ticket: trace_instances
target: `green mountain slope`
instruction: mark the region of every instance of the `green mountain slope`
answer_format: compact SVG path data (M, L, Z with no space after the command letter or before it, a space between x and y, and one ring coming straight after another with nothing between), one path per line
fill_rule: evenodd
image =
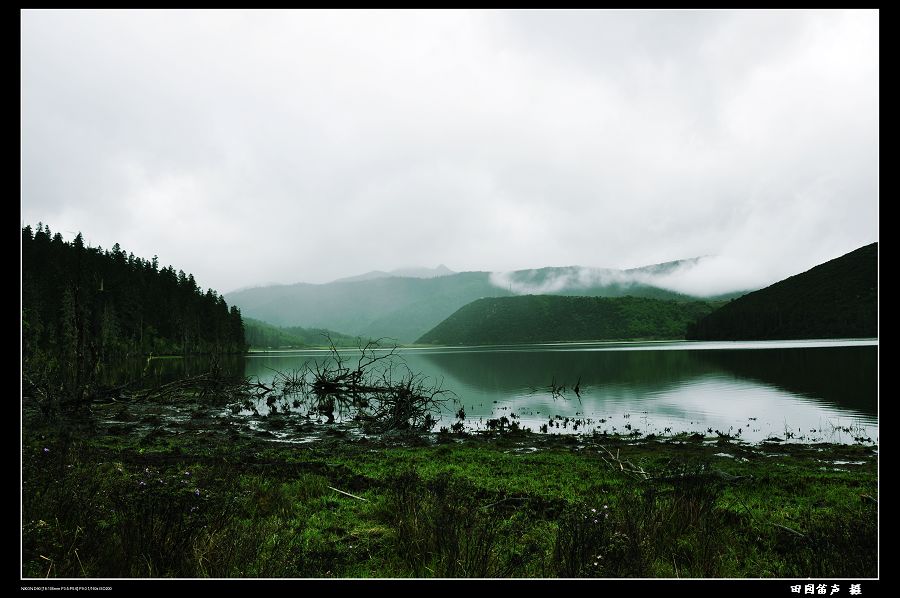
M662 299L691 300L687 296L630 280L620 271L593 270L594 276L580 280L576 275L577 267L521 271L510 273L507 285L492 279L488 272L464 272L434 278L384 277L366 280L340 281L324 284L300 284L261 287L237 291L226 295L229 302L239 305L244 315L280 326L301 326L339 330L347 334L376 338L387 337L403 342L412 342L466 304L483 297L501 297L529 293L589 296L638 296ZM532 286L553 286L554 277L566 283L559 288L548 291L522 291ZM631 277L641 269L627 271Z
M741 340L876 337L878 316L877 297L878 269L878 243L873 243L760 290L734 300L699 321L688 329L688 338L700 340Z
M246 341L251 349L280 349L327 346L329 344L328 337L337 346L357 346L357 338L341 334L330 330L298 327L277 327L262 321L249 318L243 318Z
M460 345L503 344L562 341L637 339L672 339L683 338L688 324L714 310L714 304L703 301L673 301L634 297L609 298L537 295L480 299L463 307L419 339L420 343Z
M386 336L405 342L411 341L462 305L483 296L507 293L490 284L487 273L472 272L428 279L388 277L359 281L341 281L324 284L300 284L249 289L229 295L229 300L241 306L245 315L281 326L302 326L339 330L347 334L379 337Z

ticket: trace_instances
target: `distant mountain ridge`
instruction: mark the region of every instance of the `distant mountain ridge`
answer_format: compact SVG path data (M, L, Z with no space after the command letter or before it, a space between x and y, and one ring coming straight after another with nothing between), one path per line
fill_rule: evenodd
M434 268L421 267L401 268L395 269L388 272L378 270L374 270L363 274L337 279L331 282L352 282L370 280L378 278L397 277L420 278L432 278L457 274L442 263Z
M697 256L699 257L688 258L649 265L624 270L624 272L629 274L640 273L656 275L667 274L684 267L691 267L696 265L707 256Z
M821 338L865 338L878 337L878 243L876 242L819 265L811 269L736 299L700 320L688 329L688 338L699 340L761 340Z
M296 326L337 330L344 334L374 338L386 337L402 342L413 342L464 305L480 298L530 294L544 294L619 297L627 295L668 300L686 301L694 298L649 284L653 275L680 267L689 267L696 261L680 260L626 271L572 266L517 271L508 273L462 272L424 278L394 275L353 277L324 284L301 283L247 289L227 294L228 301L240 306L243 314L278 326Z

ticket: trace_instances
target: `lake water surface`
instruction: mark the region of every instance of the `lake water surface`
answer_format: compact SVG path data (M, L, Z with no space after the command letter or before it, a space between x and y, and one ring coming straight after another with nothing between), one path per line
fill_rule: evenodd
M429 376L457 395L459 403L448 406L436 427L453 425L458 407L464 407L468 429L485 429L491 419L505 418L537 433L546 424L548 433L611 433L648 435L687 432L714 436L719 431L754 443L771 437L799 441L854 442L855 438L878 441L878 340L811 341L579 343L454 348L409 348L398 352L411 370ZM293 371L310 361L326 359L327 352L313 350L279 353L254 353L243 360L243 374L265 380L274 378L273 370ZM566 387L561 394L553 395L551 385ZM572 388L578 383L580 397Z

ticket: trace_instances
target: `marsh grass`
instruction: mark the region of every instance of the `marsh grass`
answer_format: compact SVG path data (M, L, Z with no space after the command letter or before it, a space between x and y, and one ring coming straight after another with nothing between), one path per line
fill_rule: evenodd
M103 436L80 433L64 435L45 429L27 432L23 449L23 576L28 577L820 577L873 577L877 575L877 511L876 488L874 462L865 448L841 447L841 459L868 463L841 471L820 468L821 451L799 447L786 457L754 457L746 461L711 459L718 448L693 444L624 444L613 450L648 474L647 479L610 466L608 452L547 440L510 438L507 433L490 440L474 436L439 445L375 445L336 438L302 447L222 434L216 443L196 435ZM529 442L548 444L543 450L520 452Z
M393 526L396 533L397 553L415 576L462 577L490 577L498 575L498 519L479 507L476 487L467 481L445 474L426 483L413 471L407 471L395 478L390 486L381 514L385 521Z

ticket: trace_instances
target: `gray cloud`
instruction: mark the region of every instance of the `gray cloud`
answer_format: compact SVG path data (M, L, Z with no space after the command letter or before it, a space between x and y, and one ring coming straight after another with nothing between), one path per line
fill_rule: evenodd
M444 263L453 269L503 271L554 265L630 267L701 255L714 256L666 283L677 291L709 293L762 286L877 239L878 65L876 11L499 11L402 12L261 11L23 11L22 16L22 218L26 223L49 222L56 231L82 231L90 243L124 248L194 273L200 283L224 291L261 282L323 281L376 269Z

